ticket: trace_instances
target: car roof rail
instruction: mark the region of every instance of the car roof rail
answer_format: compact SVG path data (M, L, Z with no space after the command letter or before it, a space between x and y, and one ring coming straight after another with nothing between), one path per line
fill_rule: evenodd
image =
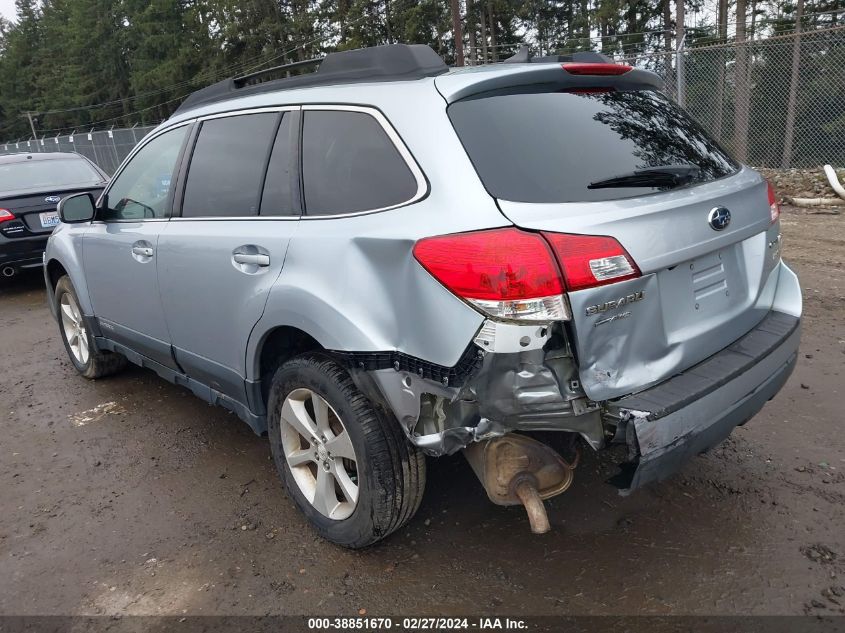
M448 68L442 58L427 45L393 44L331 53L322 58L309 59L262 70L235 78L228 78L197 91L188 96L174 113L176 115L197 107L237 97L307 87L341 84L399 81L407 81L436 76L447 72ZM316 72L287 76L292 70L298 70L313 65L318 65Z
M567 54L531 57L528 45L521 45L518 51L512 56L504 60L504 63L514 64L515 63L563 63L567 62L582 63L614 63L612 59L603 54L592 51L580 51Z
M267 81L263 77L274 73L278 73L283 71L287 74L294 70L320 64L326 57L320 57L311 59L284 64L261 70L234 78L235 88L241 88L249 85L253 85Z

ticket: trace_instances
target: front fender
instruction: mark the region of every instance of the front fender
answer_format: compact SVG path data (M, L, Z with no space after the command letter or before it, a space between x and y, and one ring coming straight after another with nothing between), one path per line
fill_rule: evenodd
M82 258L83 240L84 235L90 225L86 223L73 225L61 224L56 228L48 241L44 259L48 298L53 316L56 317L54 296L48 273L51 263L57 262L62 266L70 278L77 295L79 303L84 315L93 317L93 309L89 294L84 271Z

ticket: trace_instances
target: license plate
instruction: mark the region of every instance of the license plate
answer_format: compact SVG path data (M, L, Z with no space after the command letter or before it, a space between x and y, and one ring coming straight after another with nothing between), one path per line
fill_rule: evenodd
M44 212L39 214L40 218L41 226L44 228L52 228L60 224L61 220L57 211L53 211L49 212Z

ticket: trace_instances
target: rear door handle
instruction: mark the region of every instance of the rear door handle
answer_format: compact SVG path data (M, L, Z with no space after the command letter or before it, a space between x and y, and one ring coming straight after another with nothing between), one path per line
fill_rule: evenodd
M149 247L133 246L132 253L138 256L145 257L152 257L154 253L153 248Z
M253 254L235 253L233 256L234 262L242 264L253 264L262 267L266 267L270 265L270 259L269 255L259 254Z

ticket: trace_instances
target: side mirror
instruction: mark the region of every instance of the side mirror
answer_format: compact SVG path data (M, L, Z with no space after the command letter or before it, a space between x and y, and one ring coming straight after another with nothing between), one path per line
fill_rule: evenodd
M95 213L95 202L93 196L89 193L82 193L69 196L61 200L58 205L57 209L62 222L70 224L87 222L93 220Z

